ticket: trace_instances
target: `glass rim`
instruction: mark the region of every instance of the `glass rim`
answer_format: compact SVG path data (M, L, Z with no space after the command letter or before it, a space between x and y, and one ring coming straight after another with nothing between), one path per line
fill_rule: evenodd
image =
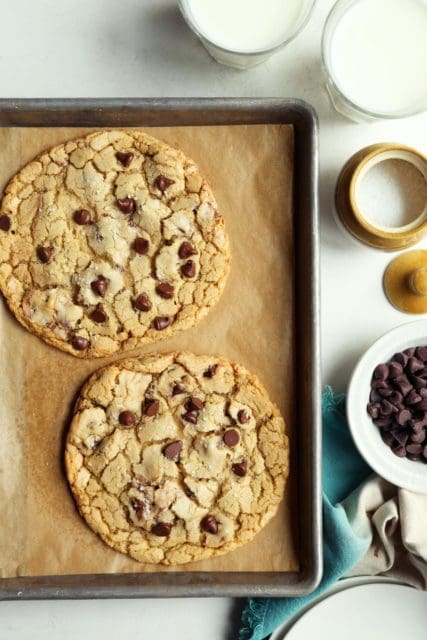
M415 107L408 108L399 112L384 112L371 110L351 100L342 90L333 74L332 65L329 63L330 59L328 45L330 43L332 35L335 31L337 25L333 26L333 21L338 14L340 9L347 5L344 12L341 17L354 5L363 0L337 0L330 10L328 14L323 28L321 40L321 59L323 68L329 82L337 93L352 109L360 114L367 116L373 119L392 120L418 115L427 111L427 98L424 104L418 105ZM331 29L331 33L327 32Z
M224 53L250 57L254 57L265 54L272 54L279 50L293 40L304 28L307 24L315 7L317 0L308 0L307 9L303 18L295 30L286 39L271 47L257 49L248 51L223 47L207 37L197 26L191 16L188 10L188 0L178 0L178 5L181 13L185 21L189 27L195 34L200 39L205 41L220 51Z

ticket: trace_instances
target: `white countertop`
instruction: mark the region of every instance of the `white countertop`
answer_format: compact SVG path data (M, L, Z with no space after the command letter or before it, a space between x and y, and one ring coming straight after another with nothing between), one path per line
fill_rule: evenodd
M427 114L406 120L363 125L351 123L333 111L325 91L320 65L320 31L333 0L319 0L309 24L296 40L266 63L252 70L241 72L222 67L213 61L182 21L172 0L0 0L0 19L2 27L0 42L0 97L136 97L205 96L296 97L310 102L316 108L320 122L320 201L321 221L323 377L339 391L344 390L355 361L376 337L388 329L411 319L395 310L386 302L381 285L382 273L391 256L357 246L336 227L332 215L333 190L338 173L349 156L364 145L380 141L398 141L427 151ZM236 622L231 614L237 606L229 599L183 600L93 602L77 603L45 602L0 604L0 636L6 640L89 638L106 640L133 637L186 640L237 640Z

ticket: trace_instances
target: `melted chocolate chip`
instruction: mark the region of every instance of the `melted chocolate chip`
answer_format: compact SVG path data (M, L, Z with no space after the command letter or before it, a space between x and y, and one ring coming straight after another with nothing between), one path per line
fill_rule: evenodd
M91 215L89 211L85 209L81 209L74 212L73 217L75 222L80 225L87 225L91 223Z
M163 452L164 456L170 460L177 460L182 449L183 444L182 441L178 440L170 443L163 448Z
M171 179L170 179L163 175L158 175L155 181L156 185L161 192L164 192L170 186L175 183L175 181Z
M144 514L145 506L145 505L144 501L136 498L131 501L131 505L135 512L135 514L138 520L140 520Z
M49 246L45 247L41 246L38 246L36 252L37 252L37 256L40 261L45 264L49 262L51 259L53 252L53 248Z
M224 432L223 439L224 443L229 447L233 447L237 445L240 439L240 436L238 432L234 429L230 429Z
M198 418L197 413L193 412L187 412L182 415L183 420L184 420L193 424L197 424Z
M232 464L232 470L234 474L240 477L244 477L246 475L247 471L247 463L244 459L243 461L236 463Z
M204 402L198 398L191 396L187 401L185 405L185 407L189 412L202 410L204 407Z
M154 319L152 325L154 329L160 331L165 329L172 324L173 318L169 316L159 316L155 318Z
M155 415L158 411L159 407L159 403L160 404L158 399L150 399L146 398L144 404L144 412L146 416L151 417Z
M122 411L119 415L119 420L120 424L124 426L129 427L135 424L135 417L134 413L128 410L124 410L126 411Z
M143 293L142 293L135 299L133 304L136 309L140 311L147 312L152 308L152 305L147 295Z
M71 344L74 349L78 351L82 351L86 350L89 346L89 340L81 336L74 336L71 341Z
M172 528L172 525L168 523L160 522L158 523L152 527L151 532L155 535L159 537L165 537L169 536L170 533Z
M185 264L181 266L181 272L183 276L189 278L193 278L196 274L196 265L194 261L190 260L185 263Z
M145 255L148 251L149 247L149 241L146 239L142 237L137 237L139 238L136 238L133 244L133 249L134 247L135 252L141 255Z
M216 534L218 531L218 523L215 517L214 516L209 514L202 519L200 525L202 530L212 534Z
M214 365L210 365L207 370L203 373L203 376L207 378L212 378L215 376L218 366L217 364L212 364Z
M10 218L6 215L1 215L0 218L0 230L5 231L9 231L9 230L11 226L11 222Z
M186 241L184 241L180 246L178 252L179 257L182 259L186 259L193 255L197 255L197 251L190 242Z
M103 323L107 321L108 320L108 316L102 304L99 303L90 315L90 317L94 322L99 323Z
M92 281L91 283L91 287L93 291L93 292L102 297L104 297L108 286L108 281L104 276L100 275L99 275L96 280Z
M178 395L183 393L185 392L185 388L182 384L178 383L175 383L172 389L172 396Z
M160 297L164 298L165 299L169 299L173 297L174 293L174 286L166 282L163 283L161 283L156 286L156 291Z
M129 197L126 197L122 199L117 199L117 205L120 210L124 213L129 214L133 214L136 209L136 202L134 199Z
M250 419L250 415L249 414L246 410L242 409L238 411L237 417L238 421L240 424L244 424L248 423Z
M123 152L119 151L115 154L117 159L123 166L128 167L134 157L134 154L130 152Z

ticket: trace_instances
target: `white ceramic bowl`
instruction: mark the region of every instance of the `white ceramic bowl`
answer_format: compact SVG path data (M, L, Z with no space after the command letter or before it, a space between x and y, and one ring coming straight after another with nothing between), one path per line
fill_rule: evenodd
M399 326L379 338L363 355L356 366L352 375L348 391L347 404L347 414L350 430L355 443L360 453L367 462L381 477L398 486L419 493L427 493L427 464L397 457L382 440L379 429L375 426L367 412L367 405L369 401L371 379L374 370L377 365L388 361L395 353L410 347L427 345L427 320L422 320Z

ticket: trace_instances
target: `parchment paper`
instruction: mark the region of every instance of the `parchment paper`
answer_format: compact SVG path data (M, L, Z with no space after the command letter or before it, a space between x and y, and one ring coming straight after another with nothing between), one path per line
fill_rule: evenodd
M151 565L142 565L109 548L88 528L76 511L63 471L63 446L72 406L80 387L88 375L109 360L101 359L85 362L50 347L20 327L2 302L0 306L0 430L0 569L2 577L62 574L160 571L293 571L298 569L295 490L295 474L291 471L283 502L276 517L252 542L225 556L172 569ZM232 269L224 295L212 311L199 325L177 337L138 350L134 353L186 349L202 354L220 354L239 361L258 375L284 414L292 445L294 388L293 349L294 342L293 283L292 175L293 165L293 127L280 125L163 128L151 129L153 134L180 148L197 162L212 186L225 219L232 246ZM0 128L0 186L1 190L17 170L41 151L57 143L79 136L89 130L56 128L44 129Z

